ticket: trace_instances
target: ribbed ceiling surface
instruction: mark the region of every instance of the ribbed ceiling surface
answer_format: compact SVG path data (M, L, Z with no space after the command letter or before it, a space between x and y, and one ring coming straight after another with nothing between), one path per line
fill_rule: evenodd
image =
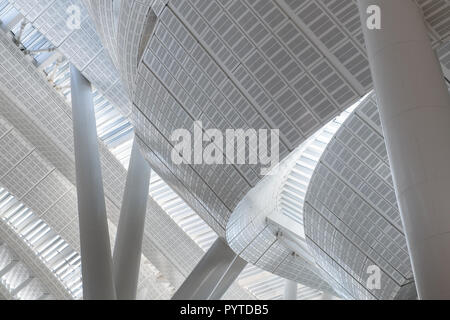
M97 96L105 101L105 120L98 132L124 164L127 160L129 144L126 137L130 132L130 125L122 116L128 116L132 109L127 90L136 106L131 116L148 160L160 175L190 206L200 216L201 220L164 186L158 186L158 178L152 181L152 187L166 196L159 199L169 215L204 249L214 237L212 231L200 224L203 219L218 235L224 235L229 216L239 201L260 179L258 166L238 165L225 168L198 166L174 167L169 162L170 148L169 137L173 129L184 127L191 129L193 120L202 120L206 126L220 128L281 128L281 156L285 156L329 120L371 89L371 80L356 8L356 0L336 0L306 1L302 0L244 1L223 0L219 1L123 1L120 12L110 1L102 0L99 5L87 0L88 10L79 1L45 0L16 0L11 2L73 63L87 76L102 94ZM445 0L416 1L424 10L434 44L437 48L449 35L449 2ZM81 6L83 18L80 31L67 30L65 8L74 3ZM149 24L146 17L151 4L156 15L160 15L155 34L143 49L139 46ZM178 285L190 268L177 261L177 276L169 280ZM444 65L450 65L448 58L448 46L441 46L439 53ZM109 188L115 204L120 203L120 189ZM63 79L55 84L63 91L68 78L63 72ZM99 33L107 48L105 50L96 34L96 29L106 31ZM87 13L98 13L93 24ZM114 22L122 13L128 18ZM116 107L115 112L108 104L108 100ZM161 270L165 264L155 262ZM163 241L163 237L153 239Z

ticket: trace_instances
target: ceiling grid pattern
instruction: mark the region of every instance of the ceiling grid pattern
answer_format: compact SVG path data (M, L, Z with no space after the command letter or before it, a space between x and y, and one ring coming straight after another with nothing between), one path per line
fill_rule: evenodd
M65 154L67 161L61 161L59 156L55 159L62 172L67 173L66 179L72 180L72 186L74 177L73 166L73 156L68 156L73 148L70 116L70 108L58 95L52 88L45 83L43 77L35 71L34 66L30 65L30 67L23 71L21 80L26 79L30 76L34 76L32 90L42 89L44 90L31 96L41 97L44 92L47 99L45 105L43 100L39 100L46 108L41 109L35 100L25 100L26 105L30 108L17 108L10 100L7 108L1 110L3 115L14 122L15 126L22 129L27 138L34 140L36 134L45 137L42 141L46 141L44 146L40 141L39 145L50 159L61 154ZM118 220L119 209L117 205L111 204L110 198L116 203L120 203L121 199L123 184L125 180L126 171L106 149L101 143L101 149L104 177L107 182L104 186L108 196L107 203L110 215L114 220ZM58 228L72 243L77 244L78 240L76 213L76 207L69 211L76 214L73 218L68 220L65 225ZM163 249L167 240L159 229L154 228L155 222L149 218L147 224L152 226L152 233L147 240L155 241L158 236L158 249L153 245L146 245L153 250L146 252L152 254ZM21 68L28 63L17 53L17 49L4 40L4 44L7 49L3 51L5 58L12 59L6 55L8 51L11 55L17 59L15 64L10 63L9 67ZM173 261L173 256L177 253L171 243L169 253L173 251L172 257L160 255L156 262L161 261L161 266L168 268L162 271L166 274L171 274L172 262L165 262L168 258ZM22 82L13 87L15 79L8 78L11 90L28 89L32 86L25 86ZM54 119L56 116L44 114L58 109L63 111L58 112L58 123L49 123L46 119ZM172 221L171 234L179 234L181 231ZM28 92L13 93L6 91L10 97L22 95L26 96ZM58 214L55 210L58 206L54 205L46 212ZM157 207L155 203L151 201L149 208L150 212ZM190 252L187 244L180 252L186 253ZM57 224L61 220L55 217L52 222ZM174 282L178 284L182 281L183 276ZM9 73L4 72L2 76L10 77ZM60 200L66 200L71 197L67 195ZM33 131L27 125L31 122ZM61 147L61 140L67 142ZM12 74L22 74L11 70ZM171 225L169 220L165 225ZM182 241L184 245L190 242ZM34 118L33 123L28 119ZM69 201L70 206L75 203ZM48 134L54 137L49 139ZM52 106L53 101L58 102ZM67 122L67 127L63 125ZM159 213L164 216L164 212Z
M379 117L374 95L372 94L362 104L344 123L327 147L314 173L306 195L304 216L307 242L315 253L317 263L335 277L339 276L343 284L355 298L364 299L368 298L393 299L398 295L413 298L415 294L412 271L397 204ZM366 287L367 269L369 265L376 265L381 269L383 285L381 289L369 291Z
M243 197L261 178L258 174L260 166L175 166L170 163L170 150L169 137L173 129L184 128L191 130L193 120L202 120L207 127L264 128L282 128L282 159L324 124L370 90L372 85L356 8L355 0L331 0L309 1L304 0L238 1L229 0L213 1L170 1L164 6L166 2L140 1L121 1L121 13L126 14L133 12L136 22L120 18L116 33L114 6L107 3L100 9L88 1L81 30L69 32L65 26L65 9L71 4L82 4L78 1L36 1L14 0L14 4L74 63L79 67L95 86L127 116L131 110L131 103L125 92L129 92L135 106L130 117L136 126L140 144L153 168L219 235L224 236L231 213ZM430 33L436 46L449 35L448 0L430 1L418 1L430 26ZM106 178L114 188L108 185L108 207L113 220L117 219L125 170L109 171L118 161L101 145L106 163ZM9 98L16 103L13 96L23 96L28 107L55 97L41 96L29 86L23 91L15 86L8 74L17 74L16 70L3 65ZM44 133L58 138L52 140L62 149L66 148L65 143L51 127L62 122L48 115L37 120L46 126ZM148 44L144 40L148 25L147 19L152 12L161 18ZM56 178L51 168L49 172L43 172L29 183L44 183ZM64 167L64 160L70 159L71 150L50 162L57 168ZM267 261L266 267L273 271L273 264L285 248L274 246L272 261ZM181 261L177 261L178 275L171 280L181 282L185 271ZM383 216L398 227L396 216L390 211ZM448 54L445 45L438 49L444 65ZM52 153L46 145L36 146L44 156ZM28 109L24 112L27 117L38 115L36 110ZM73 182L70 169L65 169L64 176ZM88 13L102 12L92 22ZM146 46L142 63L139 58L143 44ZM32 142L31 132L25 134L25 127L20 131ZM30 190L18 189L25 199ZM369 201L378 201L380 194L380 190ZM70 129L70 107L66 111ZM384 201L393 200L387 195L381 195ZM169 218L173 228L182 230ZM26 79L26 72L19 72L20 76ZM46 123L46 119L55 119L54 123ZM100 38L95 34L95 29L100 30ZM124 48L133 48L132 52L125 52ZM116 50L115 45L114 35L118 37ZM50 13L53 19L43 19ZM3 51L8 59L8 51Z

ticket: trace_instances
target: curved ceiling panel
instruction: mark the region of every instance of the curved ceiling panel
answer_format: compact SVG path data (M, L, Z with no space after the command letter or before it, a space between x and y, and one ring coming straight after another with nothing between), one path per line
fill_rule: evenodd
M144 1L145 9L158 5L158 19L154 32L135 71L131 60L128 79L135 88L132 98L134 106L131 118L140 139L140 145L152 167L221 236L225 236L229 228L240 223L229 218L243 198L261 180L260 165L175 165L170 158L173 145L170 136L176 130L182 128L194 134L194 122L202 121L204 128L232 129L251 128L280 129L280 154L282 159L325 124L356 100L370 91L372 83L362 35L356 1L292 1L284 0L262 1L255 0L241 1L171 0L160 10L161 2ZM449 19L444 15L435 15L449 9L449 3L443 0L431 7L429 1L418 1L428 21L431 37L436 47L448 36ZM119 25L126 25L120 35L125 39L133 39L135 49L140 47L146 16L138 9L143 6L137 0L122 6L123 13L141 12L141 18L131 22L119 18ZM128 58L129 54L122 52L117 57ZM261 238L261 243L271 241ZM255 263L260 260L248 258Z
M362 104L345 122L329 144L314 172L307 192L304 208L304 220L306 239L318 265L329 274L338 279L352 296L358 299L411 299L416 297L414 281L405 238L403 233L380 121L374 95L370 95ZM374 266L381 272L380 287L370 287L368 280Z
M260 179L258 166L242 165L222 167L188 166L174 169L169 160L169 134L176 128L191 127L194 120L202 120L206 126L217 128L281 128L281 159L330 119L370 90L371 82L355 0L335 1L294 1L288 0L256 1L179 1L107 1L101 7L90 1L84 1L94 17L100 36L114 58L129 90L136 84L132 119L147 151L149 161L165 180L171 181L172 187L222 236L230 213L241 199ZM47 11L53 11L59 17L64 16L63 8L50 0L43 6L35 1L14 0L14 4L40 28L74 63L79 62L81 71L115 103L126 100L122 91L110 84L105 84L96 76L114 68L104 54L90 53L100 42L90 30L92 23L87 17L83 22L81 30L69 32L63 28L51 28L44 18ZM416 1L423 9L430 28L430 35L436 46L449 36L448 0ZM155 33L151 38L142 63L138 58L149 28L145 27L151 11L160 17ZM79 44L90 46L84 50L89 56L78 57L71 43L78 39ZM131 14L135 19L125 19L125 13ZM114 74L115 84L121 83ZM117 14L118 2L121 9ZM75 0L66 3L80 3ZM116 42L116 49L110 48ZM111 39L116 34L117 40Z
M280 159L284 158L326 123L371 89L372 85L355 0L314 1L280 0L221 0L121 1L120 13L114 14L116 0L95 7L94 1L85 1L95 23L88 16L83 20L80 31L67 31L65 27L52 28L50 19L46 19L49 11L56 16L58 24L64 23L64 7L54 0L45 2L14 0L14 4L74 63L79 67L89 80L128 116L130 98L133 105L131 118L139 138L139 143L152 167L220 236L225 236L231 214L243 198L262 178L259 165L175 165L171 160L172 142L169 137L177 129L184 128L192 133L194 121L202 121L205 128L231 129L280 129ZM448 0L430 1L416 1L422 7L430 29L430 35L436 47L449 36L449 4ZM153 13L158 17L154 31L150 38L149 19ZM110 190L115 203L119 203L117 190ZM100 38L93 33L94 25L99 30ZM102 47L101 40L111 52L107 53ZM440 56L444 58L448 54L441 48ZM69 0L65 4L82 3L76 0ZM351 293L357 295L364 291L359 289ZM346 285L355 279L348 278ZM117 40L111 39L115 32Z
M287 157L276 170L276 174L266 177L244 197L231 216L227 229L227 239L231 247L244 259L266 270L289 279L316 289L345 297L345 291L334 280L329 277L315 264L314 259L306 243L303 221L303 212L304 198L313 172L328 143L356 105L326 125ZM276 253L283 258L270 259ZM334 284L335 290L331 288L330 283Z
M170 158L173 145L170 136L176 130L182 128L193 133L194 122L202 121L204 128L231 129L280 129L280 159L285 157L332 118L370 91L372 84L361 31L356 1L249 1L173 0L166 3L158 17L154 33L138 65L133 100L134 106L131 118L142 142L141 146L152 166L201 216L220 235L224 235L230 215L244 195L262 179L259 165L175 165ZM437 7L429 8L429 2L420 2L429 21L430 33L436 46L448 35L444 26L448 26L449 19L442 15L438 20L433 13L448 10L448 3L442 0ZM127 24L128 38L140 38L134 32L142 29L143 20ZM126 5L129 10L137 10L140 4L136 1Z

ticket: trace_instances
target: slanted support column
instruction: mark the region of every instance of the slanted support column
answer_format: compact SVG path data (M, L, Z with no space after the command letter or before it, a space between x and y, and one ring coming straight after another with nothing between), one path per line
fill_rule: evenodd
M149 194L150 172L150 168L140 151L136 141L136 136L133 145L121 210L113 257L114 275L117 298L123 300L135 300L136 298L139 270L142 251L142 243L147 203Z
M297 288L298 286L296 282L289 280L285 280L285 287L284 296L284 300L297 300Z
M83 295L85 300L100 300L115 299L115 292L113 280L112 261L107 220L104 194L97 136L92 92L90 83L75 67L71 65L71 86L75 155L79 221L83 285Z
M203 257L191 273L172 298L172 300L219 300L235 280L247 264L247 262L235 254L222 238L218 238L213 245Z
M450 99L440 64L432 48L422 13L413 0L359 0L360 11L365 39L375 87L378 99L378 105L404 231L406 237L419 297L423 299L450 299L450 278L448 274L450 262ZM381 15L381 29L372 29L376 26L377 10Z

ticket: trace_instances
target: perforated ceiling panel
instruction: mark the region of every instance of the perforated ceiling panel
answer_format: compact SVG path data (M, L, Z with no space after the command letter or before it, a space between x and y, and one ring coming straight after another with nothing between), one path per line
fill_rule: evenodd
M413 276L399 214L388 160L375 98L372 94L345 122L328 146L315 170L307 192L304 208L304 222L307 242L314 254L317 262L325 271L338 280L355 299L387 299L404 298L411 299L416 297ZM370 266L379 267L381 274L381 288L369 288Z
M120 78L110 54L103 46L100 38L97 34L95 25L91 19L89 14L93 8L86 9L81 0L10 0L9 2L51 42L65 56L118 108L124 115L128 115L131 109L131 103L124 88L121 83ZM67 23L71 16L71 12L67 12L70 6L75 6L80 9L80 28L69 28L70 24ZM108 34L114 31L108 29Z

